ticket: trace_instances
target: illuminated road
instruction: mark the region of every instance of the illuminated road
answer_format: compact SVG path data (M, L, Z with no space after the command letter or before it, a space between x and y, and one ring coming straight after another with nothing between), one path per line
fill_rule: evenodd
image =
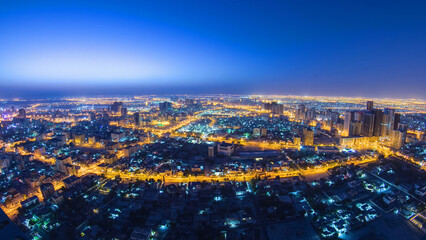
M289 170L285 171L283 170L275 172L255 172L231 174L215 175L196 175L182 176L178 175L156 174L146 174L142 173L138 174L134 173L113 172L106 172L102 169L96 166L82 168L79 176L90 173L98 175L102 175L108 178L114 178L118 176L122 179L131 180L147 180L151 179L175 183L200 182L207 181L207 182L216 181L222 182L229 181L248 181L254 178L259 177L271 179L278 177L282 178L291 177L302 175L305 176L318 174L327 172L330 169L337 166L350 165L348 164L360 165L376 161L377 157L365 157L362 159L357 161L353 160L340 163L335 163L311 169L301 170Z

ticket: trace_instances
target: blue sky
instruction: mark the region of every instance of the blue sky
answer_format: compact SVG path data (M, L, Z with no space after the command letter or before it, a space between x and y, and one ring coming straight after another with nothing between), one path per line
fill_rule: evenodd
M333 95L425 98L426 82L426 1L420 1L283 1L123 1L0 1L0 96L37 95L183 93L240 93Z

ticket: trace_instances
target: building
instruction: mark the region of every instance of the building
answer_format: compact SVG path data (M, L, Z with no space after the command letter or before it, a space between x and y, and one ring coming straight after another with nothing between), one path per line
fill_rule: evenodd
M65 165L65 171L66 169L65 173L68 175L76 175L78 174L78 170L81 168L78 166L76 166L68 163L66 164Z
M211 145L213 146L208 146L208 158L210 159L214 159L215 157L215 145Z
M367 111L372 111L373 109L373 101L367 101L366 107L367 105Z
M271 113L279 115L282 115L283 113L283 105L281 104L279 104L275 102L271 103Z
M420 229L424 232L426 231L425 227L426 225L426 215L424 210L422 213L419 213L410 218L410 222L411 222Z
M265 103L263 104L263 108L268 111L271 111L271 113L279 115L282 115L283 113L283 105L281 104L276 103L278 102L273 102L269 103Z
M261 135L262 137L266 137L267 135L267 129L265 128L261 128Z
M235 145L232 143L227 143L223 142L218 145L218 150L217 148L218 155L220 155L230 157L233 153L235 149Z
M354 121L358 121L362 122L363 120L363 116L364 112L360 111L358 111L354 113Z
M261 134L261 129L259 128L254 128L253 131L253 136L255 137L259 137Z
M383 129L384 122L383 117L384 115L382 110L380 109L373 109L373 114L375 114L374 128L373 135L374 136L383 136Z
M306 111L305 106L304 104L300 104L297 106L296 113L296 119L301 120L305 120Z
M114 142L118 142L122 141L125 137L125 133L121 132L114 132L112 133L111 134L111 140Z
M34 196L29 198L21 202L22 209L23 208L27 208L35 205L39 203L39 199L36 195Z
M187 106L194 105L195 104L195 100L193 99L185 99L184 103L185 101L185 105L189 105Z
M134 113L133 116L134 125L135 127L139 127L140 125L140 113Z
M311 109L306 112L306 116L307 120L311 120L315 119L316 115L316 111L313 109Z
M69 189L76 185L82 181L81 178L78 177L74 175L71 176L63 180L63 182L65 186L65 188Z
M90 112L89 115L89 121L94 121L96 118L96 113L94 112Z
M351 122L354 120L354 114L355 116L354 112L348 111L346 111L344 115L344 124L343 128L344 134L342 135L347 136L349 136Z
M26 113L25 109L19 109L18 112L17 118L21 119L25 119L26 117Z
M364 145L369 143L369 138L367 137L341 137L339 140L339 145L343 147L350 148L351 148Z
M364 115L363 113L362 128L362 135L369 137L372 137L374 132L374 125L375 115L371 113L365 113Z
M85 142L85 135L83 134L75 134L74 137L74 142L77 144L81 144Z
M320 146L318 147L317 148L317 153L339 153L340 150L336 147L332 146Z
M166 102L159 103L159 108L160 112L164 113L169 112L172 110L172 103L166 101Z
M304 128L303 133L302 139L303 145L309 146L313 146L314 144L314 132L310 129L305 129Z
M127 108L126 109L125 107L121 108L121 112L120 110L121 116L125 116L123 117L127 116Z
M45 201L51 197L52 197L55 192L55 191L54 187L52 183L45 183L40 185L40 190L42 194L43 198Z
M384 110L383 123L383 127L382 132L383 130L383 135L387 136L391 134L391 130L394 130L395 128L395 109L391 109L387 108Z
M123 102L114 102L111 106L111 112L116 113L121 113L123 106Z
M110 154L106 154L104 157L104 159L105 163L110 164L112 164L118 161L117 160L116 154L108 153Z
M151 234L151 230L147 228L144 228L136 227L131 234L129 240L146 240L150 239Z
M349 132L349 136L360 136L362 132L362 122L356 121L351 121L350 123Z
M96 142L96 137L94 136L89 136L91 137L87 137L87 142L90 144L95 144Z
M407 127L403 124L398 124L398 128L395 130L391 130L391 134L390 136L391 140L391 144L393 148L399 149L404 146L406 142L407 132Z
M395 113L394 120L394 130L397 129L401 119L401 114L399 113Z
M72 164L72 158L69 156L58 156L55 161L56 169L61 172L65 173L67 172L66 165L67 164Z
M301 137L299 136L294 136L293 139L293 144L297 146L300 146L301 144Z

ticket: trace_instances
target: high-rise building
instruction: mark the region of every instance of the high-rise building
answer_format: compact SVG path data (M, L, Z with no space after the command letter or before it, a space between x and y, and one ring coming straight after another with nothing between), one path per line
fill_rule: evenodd
M122 110L120 112L122 117L123 115L123 117L127 116L127 108L124 107L120 109Z
M393 129L397 129L399 124L401 120L401 114L399 113L395 113L394 120L394 124Z
M367 111L372 111L373 109L373 101L367 101Z
M121 113L121 109L123 108L123 102L114 102L111 106L111 111L115 113Z
M362 123L363 118L363 114L365 114L361 111L357 111L356 113L355 111L354 117L354 121L361 121Z
M387 135L386 136L391 134L391 130L394 130L395 126L394 127L395 121L395 109L388 109L388 108L384 110L384 114L383 121L384 119L383 126L383 135Z
M232 143L227 143L223 142L219 144L217 149L218 155L220 155L230 157L234 151L235 149L235 145Z
M398 126L396 130L391 130L391 144L394 148L399 149L405 145L407 133L407 126L404 124L398 124Z
M313 146L314 144L314 132L310 129L305 129L304 128L303 133L302 139L303 145L309 146Z
M212 145L208 147L208 157L210 160L215 158L215 145Z
M172 103L166 101L166 102L159 103L159 108L160 112L164 113L169 112L172 110Z
M271 113L279 115L282 115L283 113L283 105L281 104L276 103L278 102L272 102L270 103L263 103L263 108L268 111L271 111Z
M25 119L26 117L26 113L25 109L19 109L18 112L17 118L21 119Z
M363 113L362 128L362 135L369 137L373 136L374 132L374 125L375 115L371 113L365 113L364 115Z
M349 131L349 135L350 137L355 136L360 136L362 132L362 122L358 121L351 121Z
M344 134L342 135L349 136L350 125L351 123L354 119L354 112L350 111L346 111L344 115L344 123L343 130Z
M272 105L271 111L273 114L282 115L283 113L283 105L281 104L279 104L275 102L273 102Z
M295 135L293 138L293 144L297 146L300 146L301 144L301 137L299 135Z
M306 116L307 120L311 120L315 119L316 115L316 111L314 109L310 109L306 112Z
M194 99L185 99L185 105L190 105L188 106L193 105L194 105L195 101Z
M301 120L305 120L306 111L305 106L304 104L300 104L297 106L296 113L296 119Z
M96 115L95 112L90 112L89 115L89 121L94 121L96 119Z
M374 129L373 136L383 136L383 126L384 122L383 117L384 115L382 110L380 109L373 109L373 111L371 111L375 114Z
M136 112L138 113L135 113L133 114L134 124L135 127L139 127L140 125L140 113Z

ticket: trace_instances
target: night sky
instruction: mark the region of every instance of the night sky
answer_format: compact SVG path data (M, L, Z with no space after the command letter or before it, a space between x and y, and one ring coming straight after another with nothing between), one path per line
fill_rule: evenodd
M204 1L164 1L160 0L144 1L59 1L4 1L0 0L0 97L23 96L42 96L119 94L218 93L253 94L286 94L419 98L426 99L426 1L290 1L252 1L248 0Z

